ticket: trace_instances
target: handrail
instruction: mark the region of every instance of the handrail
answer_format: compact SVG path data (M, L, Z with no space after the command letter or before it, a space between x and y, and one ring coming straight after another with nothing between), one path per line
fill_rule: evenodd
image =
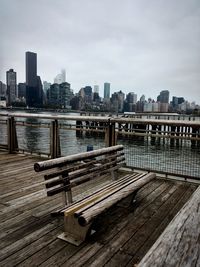
M199 121L179 120L151 119L131 118L120 118L116 116L113 117L109 116L81 116L61 115L40 114L36 113L33 114L29 113L20 113L11 112L7 113L0 113L0 117L2 116L9 117L28 118L32 118L58 120L63 120L84 121L96 121L103 122L118 123L141 124L160 125L175 126L194 127L200 127L200 119Z
M128 165L137 168L142 168L167 173L181 174L199 177L198 173L200 169L199 160L200 134L200 121L163 120L157 119L152 120L131 118L124 118L105 116L79 116L47 114L33 114L22 112L11 112L7 113L0 113L0 126L4 126L0 129L3 142L3 148L8 149L10 154L17 151L25 151L29 150L30 153L48 154L52 158L56 158L62 155L68 154L66 143L66 136L63 130L70 130L75 131L69 136L74 136L74 140L85 137L94 137L91 140L93 146L93 141L98 148L106 146L115 146L118 142L125 145L125 150L128 156L127 161ZM24 137L22 127L47 128L40 130L46 141L44 149L36 146L32 148L32 144L28 146L27 140L23 141ZM180 162L175 166L172 161L176 162L177 156ZM145 154L144 163L142 157L139 153ZM137 141L143 145L138 149ZM88 144L84 143L85 147L81 151L85 151ZM32 122L31 118L39 119ZM99 145L97 138L101 139ZM37 142L37 134L34 141ZM168 153L165 160L165 153ZM39 144L44 141L39 140ZM181 150L183 146L184 154ZM172 170L172 166L177 168ZM162 161L164 165L159 164ZM37 132L34 129L33 133Z

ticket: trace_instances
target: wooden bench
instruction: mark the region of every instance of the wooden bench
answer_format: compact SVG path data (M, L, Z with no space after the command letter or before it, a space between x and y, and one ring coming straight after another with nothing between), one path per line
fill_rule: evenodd
M116 203L131 194L135 195L139 189L155 177L155 173L130 173L118 179L115 172L125 164L125 159L122 145L118 145L114 146L86 152L64 157L39 162L34 164L34 168L36 172L48 170L48 171L44 176L46 182L47 196L52 196L62 192L63 202L64 200L63 207L59 212L64 214L64 233L58 237L76 245L80 245L85 239L88 233L91 232L93 222L96 217ZM76 186L80 185L93 179L99 179L108 174L111 175L112 179L109 184L102 186L97 190L78 201L73 202L72 192L71 189ZM49 171L51 168L52 172Z

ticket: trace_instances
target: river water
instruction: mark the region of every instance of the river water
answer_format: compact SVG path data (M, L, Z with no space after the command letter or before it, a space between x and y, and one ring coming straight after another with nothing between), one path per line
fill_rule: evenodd
M172 145L168 142L164 143L153 143L149 140L145 139L137 140L134 138L121 138L116 142L119 144L123 144L125 148L125 153L127 165L138 168L144 168L150 170L154 170L174 173L198 177L200 177L200 148L198 147L192 148L189 141L184 142L184 144L178 146L176 145ZM77 135L75 130L70 130L70 124L75 126L75 121L59 121L62 124L68 125L68 129L60 129L60 137L61 151L62 155L69 155L86 151L88 145L96 149L100 148L105 146L104 138L99 136L90 136L89 134ZM49 153L50 149L50 133L49 128L40 128L24 126L17 126L17 132L19 149L42 153ZM7 142L6 125L0 124L0 144L6 144ZM39 122L44 123L49 123L49 120L33 118L21 118L17 120L29 123L36 124ZM45 112L40 114L53 114ZM79 115L77 114L67 113L70 115Z

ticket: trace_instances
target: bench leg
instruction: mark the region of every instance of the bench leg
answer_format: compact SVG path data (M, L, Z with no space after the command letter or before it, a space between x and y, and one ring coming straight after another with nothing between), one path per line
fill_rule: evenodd
M66 216L64 216L64 233L63 233L57 237L59 238L77 246L78 246L83 242L84 242L89 230L90 230L91 226L91 224L90 224L86 226L80 226L78 222L77 218L75 218L73 214L72 215Z

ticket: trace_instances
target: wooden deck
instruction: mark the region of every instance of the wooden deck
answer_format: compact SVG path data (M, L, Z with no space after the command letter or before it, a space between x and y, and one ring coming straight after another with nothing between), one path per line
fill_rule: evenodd
M169 181L161 179L157 179L147 185L140 190L138 194L135 206L129 207L130 198L126 199L110 209L107 213L103 215L97 220L96 225L98 231L79 247L76 247L57 238L58 234L62 233L63 229L63 218L52 218L49 213L60 206L60 197L47 198L46 195L42 173L38 174L33 171L33 163L39 160L31 156L19 155L10 155L4 152L0 152L0 266L96 266L133 266L138 263L152 246L164 230L175 215L188 200L197 187L196 185L182 182ZM81 187L73 193L77 199L91 190L92 186L98 187L99 185L92 182L85 188ZM101 183L106 184L107 180L102 180Z

